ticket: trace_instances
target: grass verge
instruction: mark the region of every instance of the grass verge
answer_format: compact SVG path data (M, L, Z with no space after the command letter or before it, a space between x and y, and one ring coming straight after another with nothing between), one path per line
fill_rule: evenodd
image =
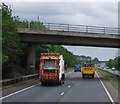
M69 67L64 71L67 72L73 70L73 67Z
M119 92L120 90L120 82L119 84L120 80L119 82L119 77L108 72L100 69L101 68L97 68L97 72L100 73L100 76L101 74L103 78L107 78L110 83L117 89L118 89Z

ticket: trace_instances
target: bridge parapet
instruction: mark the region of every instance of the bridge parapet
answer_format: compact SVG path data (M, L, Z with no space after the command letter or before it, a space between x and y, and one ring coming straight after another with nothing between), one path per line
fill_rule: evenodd
M23 27L22 25L22 28L36 29L39 30L37 29L42 30L47 30L45 31L49 30L48 31L52 30L57 31L62 31L77 32L88 33L103 34L109 34L116 35L120 35L120 28L116 28L106 27L92 26L83 25L79 25L65 24L51 23L43 23L45 22L38 24L37 23L37 27L34 23L34 25L29 22L28 22L27 26ZM20 27L21 29L21 26Z
M51 30L64 31L79 32L87 33L91 33L106 34L113 34L117 35L120 34L119 31L120 33L120 29L118 28L104 27L93 26L79 25L66 24L62 24L50 23L43 23L43 24L46 28L47 30Z

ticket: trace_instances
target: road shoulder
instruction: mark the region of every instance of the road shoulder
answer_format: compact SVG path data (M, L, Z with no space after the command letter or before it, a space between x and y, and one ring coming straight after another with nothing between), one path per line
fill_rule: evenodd
M38 78L34 78L36 79L33 79L26 81L16 84L4 87L2 90L2 96L5 96L15 92L23 89L36 84L39 83L39 79Z
M109 79L104 77L97 71L97 72L100 77L100 78L104 84L111 96L115 102L118 102L119 95L118 90L119 89L117 89L112 85L111 84L109 81Z

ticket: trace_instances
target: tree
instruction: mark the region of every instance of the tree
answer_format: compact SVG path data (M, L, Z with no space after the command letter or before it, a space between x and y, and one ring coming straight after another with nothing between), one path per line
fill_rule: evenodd
M42 22L38 21L28 21L26 20L20 21L19 18L15 21L18 21L16 23L17 27L26 28L33 28L31 29L35 28L33 29L45 30L46 29Z
M99 61L99 60L96 56L92 61L93 64L97 64Z
M115 63L114 59L110 59L106 64L109 68L115 67Z
M119 56L114 59L115 63L115 68L120 71L120 56Z
M17 34L15 20L16 22L17 18L12 16L12 11L8 6L3 3L2 4L2 49L3 55L2 53L2 58L3 62L2 60L3 72L3 77L5 77L5 75L8 76L7 74L8 72L11 78L12 76L13 69L15 69L15 68L19 63L19 56L21 52L20 41L19 36Z
M2 8L0 8L0 66L3 66L1 65L2 63Z

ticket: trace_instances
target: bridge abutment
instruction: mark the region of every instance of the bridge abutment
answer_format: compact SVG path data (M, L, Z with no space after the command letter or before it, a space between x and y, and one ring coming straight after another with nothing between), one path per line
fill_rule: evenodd
M35 57L36 49L35 51L36 44L34 43L28 43L28 50L27 63L27 69L26 74L34 74L35 72Z

